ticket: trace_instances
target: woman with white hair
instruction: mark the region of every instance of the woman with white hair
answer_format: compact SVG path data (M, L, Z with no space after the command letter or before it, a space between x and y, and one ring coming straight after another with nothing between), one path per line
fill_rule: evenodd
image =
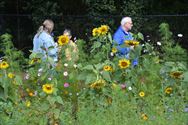
M54 41L53 37L51 36L52 30L53 32L54 25L53 21L49 19L46 19L43 23L39 28L35 36L34 35L33 44L33 53L40 53L44 56L42 58L43 60L47 58L47 56L52 58L54 62L57 62L58 57L57 56L58 51L57 46Z

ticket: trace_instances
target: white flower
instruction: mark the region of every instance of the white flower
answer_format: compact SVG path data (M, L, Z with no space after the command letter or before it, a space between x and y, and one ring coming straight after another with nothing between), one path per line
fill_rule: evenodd
M41 73L38 73L38 77L41 76Z
M112 56L114 56L114 53L112 52L109 54Z
M38 72L42 72L43 69L41 67L38 71Z
M65 75L63 76L68 76L68 72L65 71L63 74Z
M146 41L150 42L152 40L149 39Z
M72 65L75 67L73 68L77 68L77 65L76 64Z
M29 79L29 74L26 74L25 77L25 79Z
M79 94L80 93L76 93L77 97Z
M145 44L142 44L142 46L145 46Z
M179 34L176 36L180 37L183 37L183 34Z
M157 42L157 45L161 46L161 42Z
M129 89L131 92L132 88L133 87L128 87L128 91Z
M48 80L51 81L52 79L53 78L49 77Z
M72 94L73 93L69 93L70 97Z
M64 66L67 67L68 65L69 64L65 63Z
M148 35L145 37L149 38L151 36Z

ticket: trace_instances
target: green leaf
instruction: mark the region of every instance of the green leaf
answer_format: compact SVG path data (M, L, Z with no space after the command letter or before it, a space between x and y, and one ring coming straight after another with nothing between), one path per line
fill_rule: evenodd
M143 34L139 32L137 35L138 36L138 40L144 40L144 38Z
M63 104L63 100L62 99L60 96L57 96L56 99L57 102L61 104Z
M53 111L55 119L58 119L60 115L60 110L58 109L54 109Z
M17 85L22 85L23 84L22 79L20 76L16 76L15 79Z
M88 65L84 67L83 66L83 70L94 70L93 65Z
M111 80L110 73L106 71L105 70L102 74L104 79L110 82L111 82Z

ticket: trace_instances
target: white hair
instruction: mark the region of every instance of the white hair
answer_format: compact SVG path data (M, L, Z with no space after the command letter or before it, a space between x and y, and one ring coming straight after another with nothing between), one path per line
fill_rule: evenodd
M121 21L121 23L122 27L125 23L132 21L131 17L123 17Z

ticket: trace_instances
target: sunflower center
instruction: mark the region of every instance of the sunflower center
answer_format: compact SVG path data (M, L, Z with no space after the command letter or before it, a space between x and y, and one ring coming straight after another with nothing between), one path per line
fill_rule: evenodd
M47 86L46 88L47 90L51 90L51 86Z
M123 66L127 66L127 62L121 62L122 67Z

